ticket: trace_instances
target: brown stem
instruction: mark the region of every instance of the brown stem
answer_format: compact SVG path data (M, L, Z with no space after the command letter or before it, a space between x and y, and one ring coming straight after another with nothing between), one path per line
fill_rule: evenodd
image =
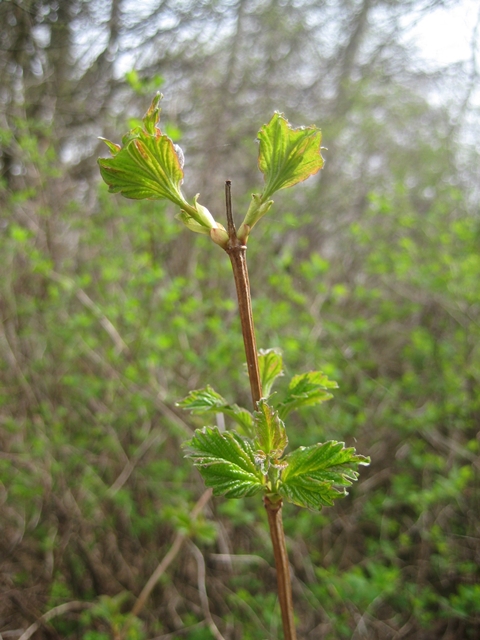
M253 404L255 409L262 395L262 388L259 369L248 273L246 258L246 246L238 239L233 219L231 203L231 182L227 180L225 188L226 196L227 228L229 240L225 250L229 256L232 266L236 288L244 343ZM296 640L296 633L294 623L294 614L289 565L281 512L282 508L282 500L271 502L269 498L265 495L264 502L266 508L276 567L278 590L284 635L284 640Z
M232 266L236 288L238 304L250 383L253 404L255 409L262 395L262 391L253 318L246 254L247 247L238 239L233 221L231 204L230 181L226 181L226 204L229 241L225 250L229 256Z
M255 410L258 402L262 396L262 389L258 361L256 341L251 304L247 265L246 260L246 246L238 245L226 249L230 259L232 266L235 282L244 344L252 399Z
M294 615L290 571L282 519L282 502L281 498L278 502L271 502L269 498L265 495L264 500L264 505L267 513L276 567L278 591L285 640L296 640L296 632L294 624Z

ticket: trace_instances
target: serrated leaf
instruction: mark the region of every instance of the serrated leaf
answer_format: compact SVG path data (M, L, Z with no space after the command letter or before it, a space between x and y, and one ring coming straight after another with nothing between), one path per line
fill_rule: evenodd
M342 442L329 441L325 443L320 443L307 447L301 447L287 455L284 459L289 465L283 470L279 492L285 498L298 505L319 510L323 506L331 506L335 498L346 495L345 487L350 486L358 477L357 469L359 465L369 465L369 458L356 454L355 448L345 448Z
M253 437L254 432L253 421L253 417L251 413L247 410L235 404L233 405L227 405L221 409L221 412L230 417L239 425L245 434L249 437Z
M181 192L180 187L183 180L183 172L180 161L171 139L162 133L157 126L160 112L159 103L161 95L157 94L143 120L143 127L136 127L125 136L122 141L124 146L114 154L113 158L102 158L98 160L102 177L109 186L109 191L113 193L120 193L127 198L136 199L153 199L166 198L182 208L188 205ZM112 151L112 143L107 145Z
M276 378L283 375L283 362L281 353L277 350L273 349L267 350L260 350L258 356L259 369L263 393L264 397L268 397L270 393L273 384Z
M144 117L142 126L136 126L122 138L122 147L102 138L109 148L113 157L98 159L101 174L111 193L118 193L130 199L168 199L181 209L180 219L193 231L207 234L211 229L224 228L218 225L208 210L197 202L197 195L192 206L187 202L181 190L183 179L183 152L167 135L162 133L159 128L160 106L161 93L157 93Z
M276 191L296 184L317 173L323 167L323 159L321 155L321 131L315 126L296 128L292 128L282 113L276 112L268 124L263 126L259 132L258 139L260 143L258 165L265 177L265 188L261 198L263 202L267 201Z
M121 146L106 139L102 137L98 138L103 141L108 147L110 151L112 156L114 156L121 150Z
M254 412L255 442L259 449L268 456L275 459L281 456L288 443L285 426L275 410L262 398L257 404L258 410Z
M298 477L291 481L280 485L279 492L285 499L299 506L311 509L321 510L323 506L332 506L335 500L346 495L345 489L338 489L327 483L314 482L308 478Z
M183 445L186 450L186 457L190 458L199 470L208 487L212 487L215 495L225 495L226 497L237 498L254 495L264 489L264 476L255 461L255 450L251 441L240 436L234 432L219 433L218 428L205 427L200 430L196 430L193 438Z
M203 414L210 411L216 411L228 404L226 400L209 385L207 387L200 389L191 391L186 398L176 403L177 406L196 414Z
M348 486L357 479L358 474L356 470L359 465L369 465L369 459L356 453L355 448L345 448L344 442L329 441L325 443L319 443L306 447L301 447L285 456L289 464L281 479L285 482L297 476L308 476L320 481L325 481L342 486Z
M246 435L253 436L253 417L251 413L235 404L230 406L226 400L211 387L208 384L206 388L191 391L188 396L176 404L183 409L190 411L195 414L200 415L210 412L215 412L222 413L230 417L242 428Z
M161 108L159 106L162 96L158 91L152 101L152 102L143 119L144 128L146 132L152 135L156 134L157 127L158 122L159 124Z
M314 405L328 400L333 397L331 393L326 390L338 388L337 383L329 379L326 375L319 371L314 371L294 376L290 382L286 398L277 406L280 417L283 419L292 411L304 406Z

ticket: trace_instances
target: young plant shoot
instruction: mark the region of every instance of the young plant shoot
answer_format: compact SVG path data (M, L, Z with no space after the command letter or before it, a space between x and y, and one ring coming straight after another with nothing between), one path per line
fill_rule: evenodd
M320 130L314 126L293 129L284 116L277 111L258 133L259 149L258 167L265 177L262 193L254 193L244 219L237 231L233 220L229 180L225 183L227 228L217 221L207 209L198 202L198 193L190 203L182 193L183 171L183 153L159 127L161 94L157 93L143 120L143 126L137 127L124 136L121 146L105 140L112 154L110 159L99 159L100 171L111 192L135 199L168 199L179 208L177 218L192 231L206 234L229 255L235 281L253 405L253 411L229 403L210 386L191 392L177 405L193 413L209 416L222 412L235 423L235 430L221 432L214 425L195 430L194 436L184 444L186 455L199 470L207 486L212 488L214 495L235 498L262 494L266 509L276 564L279 599L285 640L296 639L290 576L281 513L283 499L310 510L332 505L358 477L358 465L368 465L369 459L335 441L316 444L285 453L288 443L285 421L291 412L302 407L319 404L331 398L330 390L338 386L320 371L311 371L291 378L285 397L270 394L277 377L283 375L282 355L276 350L257 351L246 259L247 242L254 226L271 209L275 192L303 181L320 171L323 165Z

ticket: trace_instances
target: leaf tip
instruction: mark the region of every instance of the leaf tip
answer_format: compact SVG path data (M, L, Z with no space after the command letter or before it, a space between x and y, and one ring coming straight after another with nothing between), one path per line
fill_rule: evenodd
M121 146L118 144L112 142L105 138L99 135L98 139L104 142L108 147L110 151L112 156L114 156L121 150Z
M160 120L160 115L161 109L159 106L160 101L164 98L160 91L157 91L153 99L149 108L145 114L143 121L145 129L151 135L155 134L155 131L159 129L158 125Z

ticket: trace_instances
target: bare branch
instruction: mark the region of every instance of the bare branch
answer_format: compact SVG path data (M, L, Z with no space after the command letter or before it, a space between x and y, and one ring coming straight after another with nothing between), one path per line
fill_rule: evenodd
M41 626L57 616L62 615L71 611L78 611L94 607L94 603L90 603L78 601L73 601L55 607L41 616L37 621L28 627L18 640L28 640Z
M144 607L149 596L161 577L176 557L186 539L186 535L182 533L177 533L171 548L159 564L151 576L142 590L132 610L132 615L138 615ZM198 516L210 499L213 491L209 489L202 494L190 514L190 518L194 519Z
M209 628L216 640L225 640L225 639L214 622L209 607L209 603L206 588L206 572L205 561L203 555L196 545L191 540L189 545L194 555L197 562L197 577L200 599L205 618Z

